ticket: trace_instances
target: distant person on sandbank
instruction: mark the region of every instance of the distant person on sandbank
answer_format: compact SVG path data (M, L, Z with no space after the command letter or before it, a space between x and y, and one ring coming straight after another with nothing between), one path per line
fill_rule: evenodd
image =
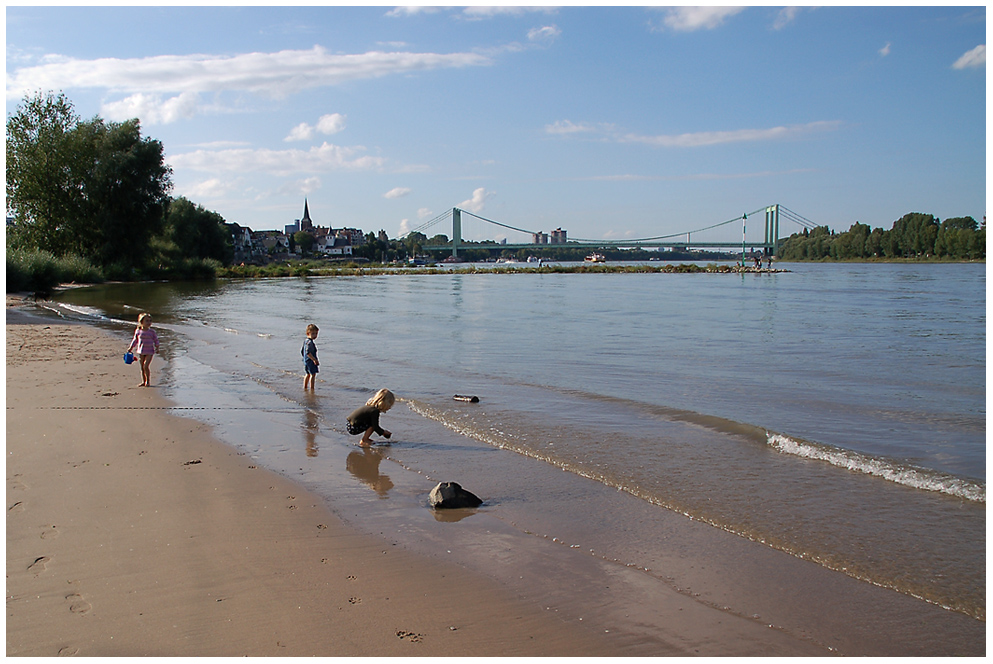
M301 353L304 362L305 376L303 385L303 389L315 389L316 375L319 371L319 363L315 341L318 336L319 328L314 324L309 324L306 329L306 338L301 349Z
M128 349L128 353L135 349L139 357L142 380L141 387L150 386L150 363L154 354L159 351L159 342L156 331L151 328L151 316L147 313L141 313L138 317L138 325L135 330L132 342Z
M358 444L362 447L369 447L371 443L370 437L374 431L388 440L391 436L391 432L380 427L379 422L380 414L389 410L395 402L395 396L386 388L381 389L361 407L352 412L347 419L348 424L347 429L350 435L364 434Z

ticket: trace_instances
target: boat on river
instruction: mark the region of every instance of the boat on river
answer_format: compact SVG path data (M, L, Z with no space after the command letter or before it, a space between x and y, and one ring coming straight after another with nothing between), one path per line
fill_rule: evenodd
M585 257L584 262L593 263L602 263L606 261L606 259L604 255L595 252L590 254Z

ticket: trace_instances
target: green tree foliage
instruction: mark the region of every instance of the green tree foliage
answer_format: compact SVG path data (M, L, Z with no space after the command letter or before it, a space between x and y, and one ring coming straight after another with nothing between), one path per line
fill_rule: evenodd
M180 256L192 258L213 259L227 265L231 263L233 258L233 250L230 234L221 215L215 212L207 210L183 197L170 202L165 222L165 236L176 248Z
M294 246L299 246L304 253L309 252L315 244L316 240L312 234L305 231L299 231L293 234L292 238Z
M6 128L6 178L7 214L15 219L8 236L14 246L30 249L40 249L57 256L82 252L85 228L80 223L86 205L82 184L93 155L80 159L79 151L83 148L75 131L80 121L68 99L63 95L39 95L25 98L15 114L8 118Z
M781 260L852 260L878 258L905 258L920 259L939 258L960 260L967 259L985 259L985 223L981 226L971 217L950 218L941 224L934 216L920 213L910 213L896 220L889 231L856 222L847 232L836 234L825 226L818 227L795 234L783 242L778 251Z
M959 217L947 219L943 221L938 231L935 243L935 254L974 259L985 257L985 227L980 228L976 221L971 217Z
M353 247L353 256L366 258L371 261L389 261L396 257L396 250L390 246L390 241L381 239L379 235L370 232L365 234L365 243L357 247Z
M45 250L56 256L81 255L102 266L113 266L115 271L124 272L140 267L149 260L149 242L161 231L171 183L171 169L165 164L162 143L141 136L138 120L107 124L99 118L83 122L75 115L71 103L61 94L39 94L26 98L7 122L7 206L15 221L11 236L15 247Z

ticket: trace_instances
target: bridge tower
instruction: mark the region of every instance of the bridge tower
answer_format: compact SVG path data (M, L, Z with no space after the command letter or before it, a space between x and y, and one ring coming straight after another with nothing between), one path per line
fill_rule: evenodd
M452 247L452 258L458 258L458 247L461 240L461 210L457 208L453 208L452 215L453 228Z
M768 252L771 247L771 254L775 256L778 252L779 236L779 205L777 204L766 208L765 213L765 232L764 241Z

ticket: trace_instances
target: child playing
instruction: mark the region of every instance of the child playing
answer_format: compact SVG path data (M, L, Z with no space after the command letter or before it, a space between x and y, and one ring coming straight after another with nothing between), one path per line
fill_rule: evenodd
M317 355L317 349L314 340L318 337L319 329L315 324L309 324L306 329L306 338L301 349L301 354L304 360L305 376L303 385L303 389L315 389L316 375L319 371L319 361Z
M374 431L388 440L391 436L391 432L380 427L379 422L380 414L389 410L395 402L395 396L386 388L379 390L374 396L367 401L365 406L360 407L350 414L347 419L348 425L347 429L349 434L353 435L364 434L359 443L360 447L369 447L371 443L370 436Z
M154 354L159 351L159 341L156 333L151 327L151 316L147 313L141 313L138 317L138 325L135 330L134 336L128 351L135 349L139 356L141 372L143 382L139 386L150 386L150 363Z

